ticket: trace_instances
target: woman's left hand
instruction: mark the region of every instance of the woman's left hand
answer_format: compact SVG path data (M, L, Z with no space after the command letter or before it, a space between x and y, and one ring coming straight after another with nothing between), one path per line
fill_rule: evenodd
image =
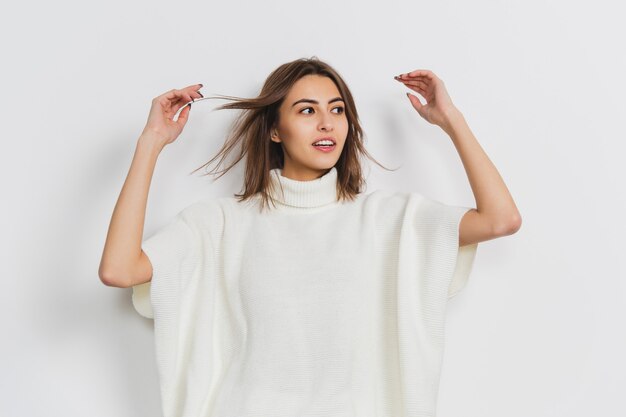
M446 130L450 123L450 118L453 112L457 110L452 101L445 87L444 82L431 71L427 70L414 70L414 71L393 77L398 81L402 82L407 87L423 96L426 100L428 104L423 105L417 96L407 93L412 105L423 118L430 123L437 125Z

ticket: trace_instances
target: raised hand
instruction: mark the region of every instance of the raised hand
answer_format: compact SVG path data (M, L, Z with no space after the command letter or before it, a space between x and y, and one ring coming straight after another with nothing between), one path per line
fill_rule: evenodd
M457 110L452 101L446 89L443 80L439 79L431 70L414 70L414 71L396 76L394 78L426 99L427 104L422 104L418 97L412 94L407 94L411 103L421 117L430 123L440 126L445 130L448 127L450 114Z
M198 84L179 89L173 89L153 99L147 122L143 132L155 135L164 146L174 141L181 133L188 120L191 104L195 98L204 97L198 90L202 87L202 84ZM172 120L176 113L188 104L188 106L180 112L177 121Z

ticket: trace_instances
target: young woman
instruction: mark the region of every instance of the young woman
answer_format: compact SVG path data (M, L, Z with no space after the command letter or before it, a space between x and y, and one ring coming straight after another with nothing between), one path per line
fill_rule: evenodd
M518 230L522 220L508 189L471 132L460 111L453 105L442 80L429 70L416 70L393 78L426 99L425 105L415 95L407 94L412 105L422 118L441 127L450 137L461 158L475 196L477 208L448 205L415 193L376 191L365 195L359 157L367 155L352 94L339 74L327 64L314 58L300 59L281 65L268 77L258 97L250 99L230 98L236 102L220 107L244 110L220 153L207 164L239 147L239 158L226 171L245 157L244 193L229 197L200 200L179 212L170 223L142 242L146 202L153 171L160 152L179 136L189 117L192 102L202 97L200 84L170 91L154 99L146 127L139 138L131 167L113 214L99 271L100 279L108 286L133 287L133 304L139 313L154 320L155 344L164 416L242 417L251 416L351 416L366 417L435 416L443 347L446 302L466 284L479 242L512 234ZM183 107L176 122L172 118Z

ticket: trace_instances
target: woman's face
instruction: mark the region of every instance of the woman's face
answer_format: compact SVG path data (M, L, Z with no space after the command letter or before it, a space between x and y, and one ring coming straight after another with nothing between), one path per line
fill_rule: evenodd
M280 106L278 124L271 132L271 140L278 143L282 143L284 154L284 165L282 175L291 179L303 181L313 180L322 176L337 163L345 143L348 131L348 122L345 112L345 104L335 84L330 78L317 75L308 75L299 79L292 87ZM329 148L314 146L315 142L326 137L334 141L335 145Z

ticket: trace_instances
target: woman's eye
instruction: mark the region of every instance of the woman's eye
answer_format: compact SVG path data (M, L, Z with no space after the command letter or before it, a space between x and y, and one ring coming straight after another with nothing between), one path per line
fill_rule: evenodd
M340 106L333 109L334 110L341 110L337 113L339 114L342 114L344 112L344 108ZM303 109L299 112L304 112L306 110L312 109L312 107L308 107ZM309 113L308 113L306 114L311 114Z

